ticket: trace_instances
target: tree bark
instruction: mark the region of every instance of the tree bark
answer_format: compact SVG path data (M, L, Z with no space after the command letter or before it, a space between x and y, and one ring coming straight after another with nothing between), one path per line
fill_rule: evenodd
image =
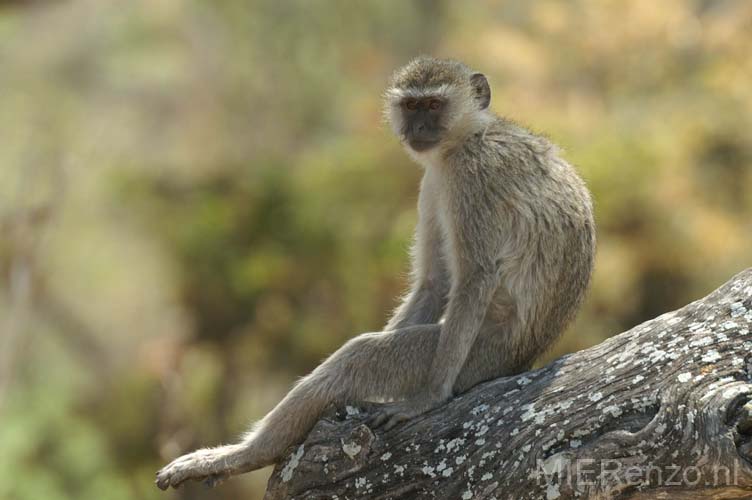
M330 411L317 424L304 443L291 449L288 457L278 464L270 479L265 499L500 499L643 499L752 498L752 269L743 272L705 298L640 325L587 350L565 356L540 369L483 383L443 406L388 432L370 429L366 424L371 404Z

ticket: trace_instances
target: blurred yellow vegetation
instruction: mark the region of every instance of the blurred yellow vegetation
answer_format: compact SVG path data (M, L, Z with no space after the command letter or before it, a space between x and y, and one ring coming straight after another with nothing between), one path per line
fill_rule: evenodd
M751 263L752 241L752 2L741 0L410 1L149 0L28 2L0 1L0 444L0 500L166 498L152 486L153 473L164 461L193 447L234 440L252 420L266 413L292 383L353 334L379 330L405 288L420 169L412 164L383 124L380 95L391 71L421 52L460 59L489 75L494 110L550 136L580 170L594 194L599 244L593 285L583 312L546 359L586 347L705 294ZM267 471L259 471L209 491L196 486L168 494L175 498L261 498Z

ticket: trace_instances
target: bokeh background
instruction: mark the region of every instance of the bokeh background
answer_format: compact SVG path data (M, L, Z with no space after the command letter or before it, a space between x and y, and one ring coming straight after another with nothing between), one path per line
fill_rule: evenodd
M44 1L0 0L0 500L261 498L269 470L241 476L212 491L196 485L165 494L153 487L154 471L167 460L198 446L231 441L275 404L289 386L352 335L381 328L405 285L420 169L411 163L382 123L380 94L391 70L422 53L458 58L489 75L494 110L549 135L578 167L594 194L599 238L594 283L583 312L546 359L586 347L709 292L752 261L752 2L744 0L478 1L76 0Z

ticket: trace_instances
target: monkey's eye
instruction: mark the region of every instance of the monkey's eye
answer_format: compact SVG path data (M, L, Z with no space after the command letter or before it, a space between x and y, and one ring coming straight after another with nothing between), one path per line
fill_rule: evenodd
M403 102L406 109L413 111L417 109L418 108L418 104L417 100L413 99L409 99Z
M432 110L439 110L442 106L443 104L441 100L437 99L431 99L429 102L429 108Z

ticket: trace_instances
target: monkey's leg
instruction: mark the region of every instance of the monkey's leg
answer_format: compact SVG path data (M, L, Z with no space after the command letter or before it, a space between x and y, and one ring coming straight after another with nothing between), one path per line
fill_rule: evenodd
M508 337L510 329L514 330L515 324L510 322L503 325L490 321L485 324L472 347L468 356L458 376L453 389L454 394L460 394L483 382L523 371L531 366L533 360L529 359L522 363L515 357L514 353L508 352ZM420 398L420 393L410 395L406 401L401 401L381 407L373 416L370 423L375 427L384 426L387 430L407 420L406 411L413 403L413 398Z
M206 480L209 485L213 485L230 476L261 468L277 461L288 447L302 440L319 418L324 409L332 402L340 404L377 398L393 400L403 398L418 391L425 384L437 344L440 330L440 325L420 325L389 332L363 334L349 341L306 377L300 380L284 399L247 434L241 443L214 448L201 449L178 458L158 472L156 483L159 488L175 487L187 480Z

